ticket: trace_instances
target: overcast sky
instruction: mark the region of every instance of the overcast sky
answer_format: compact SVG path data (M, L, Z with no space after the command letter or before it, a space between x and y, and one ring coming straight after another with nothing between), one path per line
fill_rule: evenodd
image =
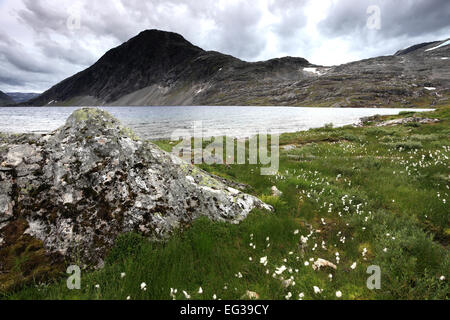
M450 38L450 0L145 0L0 0L0 91L40 92L95 63L107 50L118 45L146 29L160 29L179 33L192 43L206 50L216 50L249 61L256 61L285 56L303 57L316 64L333 65L381 55L393 54L398 50L418 43Z

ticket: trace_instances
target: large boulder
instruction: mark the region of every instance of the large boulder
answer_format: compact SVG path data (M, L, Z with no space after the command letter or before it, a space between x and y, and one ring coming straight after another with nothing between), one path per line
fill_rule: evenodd
M59 256L68 260L77 258L88 264L101 266L105 255L119 234L134 231L153 239L164 239L174 230L189 224L198 217L205 216L217 221L240 222L255 208L271 210L272 208L253 196L243 193L190 164L160 149L149 141L142 141L104 110L84 108L74 112L63 127L48 135L40 136L0 136L0 255L12 254L10 249L24 238L42 243L48 257ZM8 272L8 263L4 260L0 265L0 273Z

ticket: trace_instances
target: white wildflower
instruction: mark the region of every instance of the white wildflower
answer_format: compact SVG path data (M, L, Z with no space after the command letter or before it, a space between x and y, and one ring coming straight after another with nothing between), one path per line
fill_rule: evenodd
M192 297L185 291L183 291L183 293L186 299L190 299Z
M313 289L314 289L314 293L316 294L320 294L323 290L316 286L314 286Z
M260 258L260 263L264 265L265 267L267 265L268 261L267 256Z
M275 270L275 273L279 275L281 274L287 269L286 266L284 266L284 265L280 267Z

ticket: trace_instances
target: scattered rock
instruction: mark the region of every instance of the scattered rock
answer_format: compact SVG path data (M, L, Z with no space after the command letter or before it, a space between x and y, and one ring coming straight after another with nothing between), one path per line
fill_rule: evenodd
M273 186L271 190L272 190L272 195L275 197L280 197L284 194L275 186Z
M243 299L258 300L260 298L259 294L255 293L257 292L249 291L247 290L245 294L242 298Z
M337 268L338 267L334 264L326 260L319 258L314 262L313 267L314 270L320 270L320 268L328 267L333 269L336 270Z
M377 127L389 126L394 125L401 125L409 123L429 124L441 122L440 121L439 119L422 118L416 117L408 117L410 118L405 118L390 120L386 121L376 124Z
M298 147L295 145L286 145L282 147L284 149L282 150L289 151L294 150Z

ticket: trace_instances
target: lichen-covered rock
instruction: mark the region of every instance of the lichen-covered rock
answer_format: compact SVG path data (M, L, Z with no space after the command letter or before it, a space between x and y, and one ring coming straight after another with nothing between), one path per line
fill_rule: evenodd
M46 136L16 139L3 137L0 142L0 251L13 247L19 238L27 236L41 241L47 253L70 258L77 257L86 263L101 266L104 257L118 235L125 232L137 231L153 239L165 239L173 230L184 226L201 216L206 216L214 220L237 223L245 218L253 208L272 209L257 198L230 187L201 170L160 149L150 142L139 140L129 129L123 128L117 120L107 113L98 109L83 108L74 112L63 127ZM21 220L21 228L14 227Z

